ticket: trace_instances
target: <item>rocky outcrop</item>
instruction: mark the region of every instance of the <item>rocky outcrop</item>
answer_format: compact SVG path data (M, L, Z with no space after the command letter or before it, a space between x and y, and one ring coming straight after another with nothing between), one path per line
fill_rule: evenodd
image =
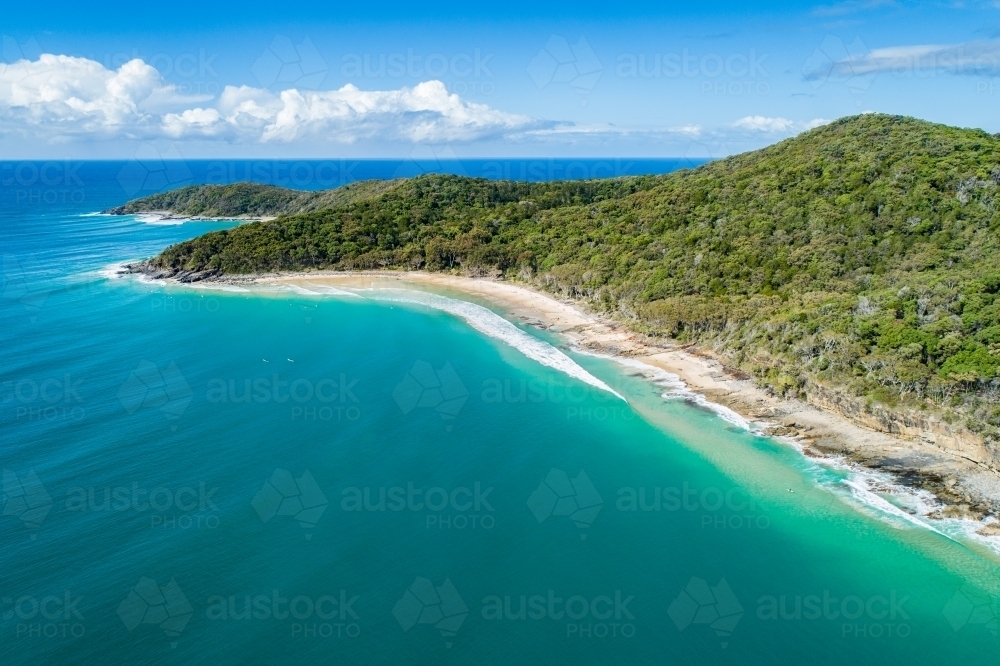
M181 283L191 283L219 277L222 271L214 269L199 271L190 271L174 268L166 268L155 266L150 260L124 265L121 274L141 274L153 279L169 279Z
M857 424L870 429L928 443L950 454L959 456L994 471L1000 471L1000 450L958 423L947 423L935 415L912 410L890 409L881 405L869 403L842 390L811 382L806 389L807 402L821 409L841 415Z

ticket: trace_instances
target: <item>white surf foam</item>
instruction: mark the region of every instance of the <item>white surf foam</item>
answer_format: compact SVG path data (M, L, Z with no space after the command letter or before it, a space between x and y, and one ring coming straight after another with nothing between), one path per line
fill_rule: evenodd
M871 469L838 457L809 458L822 467L835 469L847 474L847 478L831 485L845 487L850 491L849 498L860 508L869 510L875 517L896 527L907 525L928 530L954 541L981 544L996 554L1000 554L1000 537L980 534L982 528L998 523L997 519L991 516L983 519L942 517L935 515L947 506L929 491L901 484L891 473ZM886 496L892 497L895 501L889 501Z
M171 218L167 218L160 214L154 213L141 213L134 216L135 220L146 224L164 226L172 226L181 225L188 221L187 219Z
M474 303L453 299L427 292L393 289L378 289L368 292L375 300L420 304L449 313L462 319L473 328L490 337L504 342L529 358L601 390L606 391L625 401L623 397L604 382L588 372L564 353L551 345L523 331L510 322L487 308Z
M918 517L898 507L869 488L866 479L857 475L853 475L842 482L851 490L853 496L862 503L886 515L912 525L930 530L943 536L947 536L942 532Z
M192 283L184 285L193 289L207 291L227 292L238 293L249 293L251 290L237 285L231 284L212 282L206 283L202 283Z
M900 528L901 523L933 532L952 540L964 539L981 543L1000 555L1000 538L977 534L984 526L1000 522L991 517L981 520L928 517L945 506L932 493L898 484L891 475L864 467L837 457L816 458L806 455L800 442L791 437L774 437L798 450L810 464L847 471L849 477L832 483L815 479L818 484L832 491L847 488L850 494L836 492L837 497L854 500L860 507L869 509L876 517ZM622 396L553 346L526 333L487 308L469 302L453 299L422 291L395 289L362 290L376 300L425 305L455 315L485 335L503 341L529 358L625 400ZM621 365L637 370L663 390L663 399L682 399L714 412L728 423L762 436L769 423L750 421L727 407L710 401L690 389L679 376L638 360L576 349L577 353L613 360ZM307 295L323 295L361 297L358 293L321 285L310 285L309 289L296 285L255 285L254 291L290 291ZM189 284L185 287L245 292L250 291L239 286L214 283L210 285ZM113 264L100 271L110 277L124 277L117 273L124 264ZM891 494L909 510L900 508L880 495ZM139 281L148 280L145 275L132 275Z
M473 328L489 337L502 341L531 359L581 381L600 390L608 392L626 402L625 398L599 379L588 372L565 354L551 345L530 335L487 308L476 304L421 291L397 289L364 290L365 294L377 300L424 305L460 317ZM308 288L293 284L273 284L255 286L254 291L283 291L306 295L360 297L360 294L326 286L312 285ZM216 283L204 284L192 283L184 286L197 289L212 289L244 292L248 290L241 287ZM137 279L141 280L147 276L139 275Z
M281 291L291 292L299 295L316 296L322 295L318 291L314 291L294 284L282 284L277 288Z
M339 289L325 285L309 284L305 286L297 284L270 282L271 283L255 284L249 289L239 287L239 291L252 291L256 293L276 294L289 293L304 296L313 296L318 297L329 296L350 298L354 299L363 298L357 293Z
M100 277L106 279L120 279L128 275L124 272L126 263L131 263L129 262L118 262L106 266L96 271L95 274Z
M728 423L750 432L759 433L759 429L766 424L756 424L726 406L712 402L703 396L691 390L679 376L652 365L634 359L616 356L603 355L576 349L578 352L609 359L627 367L638 370L648 379L665 391L661 395L664 399L680 399L712 412Z
M986 536L978 533L984 526L999 522L993 517L982 520L929 517L946 506L929 491L902 485L889 473L870 469L838 457L814 458L806 455L801 442L791 437L773 437L796 449L815 471L812 475L815 482L835 495L894 527L914 527L931 531L954 541L962 539L982 543L1000 555L1000 537ZM679 376L636 359L606 355L578 349L577 352L612 360L624 366L637 370L647 379L663 390L663 399L682 399L714 412L727 422L762 436L766 436L766 429L771 423L750 421L727 407L712 402L691 390ZM837 481L821 480L819 472L823 467L840 470L848 476ZM902 508L882 496L891 495Z
M340 289L327 285L319 285L307 282L307 286L303 286L292 284L281 285L291 291L304 295L333 296L355 298L362 298L357 293Z

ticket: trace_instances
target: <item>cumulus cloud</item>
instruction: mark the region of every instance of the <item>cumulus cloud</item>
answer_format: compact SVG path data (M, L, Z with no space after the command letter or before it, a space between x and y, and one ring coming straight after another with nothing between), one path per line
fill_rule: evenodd
M290 142L313 136L346 143L369 137L418 143L462 142L547 126L526 116L500 111L486 105L465 101L439 81L427 81L412 87L381 91L363 91L350 84L333 91L303 91L293 88L277 92L245 86L227 86L218 98L184 96L162 78L158 71L138 58L113 71L90 59L44 54L34 61L26 59L0 67L0 120L5 128L51 137L73 135L199 137L239 141Z
M213 136L221 132L220 122L223 118L216 109L195 108L178 113L171 113L165 114L162 125L166 134L177 139L186 134L197 134L207 136Z
M795 133L805 131L829 123L829 120L819 118L808 121L795 121L780 117L767 117L758 115L745 117L736 121L733 126L739 129L754 132L781 133Z
M0 64L0 114L9 124L42 128L47 132L59 134L112 134L140 132L155 121L154 109L166 105L178 105L199 101L207 98L181 95L175 87L165 82L156 69L137 59L124 64L115 72L92 60L59 55L43 54L36 61L22 60L9 64Z
M234 144L297 144L323 142L351 143L371 139L386 143L437 145L497 139L515 143L633 146L670 146L670 150L707 142L755 146L778 135L798 133L827 121L795 121L780 117L748 116L726 126L706 127L693 124L654 127L633 127L538 120L463 99L437 80L391 90L361 90L350 83L336 90L303 90L293 87L278 92L249 86L226 86L219 95L185 96L142 59L135 59L114 70L86 58L47 54L0 65L0 133L17 133L31 140L61 141L68 138L219 141Z

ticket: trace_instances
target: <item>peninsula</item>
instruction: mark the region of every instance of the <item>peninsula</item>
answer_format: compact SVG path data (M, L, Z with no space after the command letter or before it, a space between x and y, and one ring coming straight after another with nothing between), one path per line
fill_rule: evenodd
M796 400L842 416L869 429L898 436L991 475L1000 469L1000 220L995 201L1000 185L1000 137L982 131L947 127L905 117L870 114L841 119L772 146L667 175L534 183L429 175L411 179L361 182L326 192L301 192L261 185L193 186L138 200L107 212L120 214L162 210L176 216L268 218L181 242L129 270L182 281L243 280L274 274L364 271L415 271L485 278L520 284L576 304L644 348L630 351L628 344L610 343L609 351L648 355L651 349L682 349L710 358L734 380L747 382L774 399ZM954 504L991 514L1000 509L1000 496L963 490L946 468L920 464L917 455L896 471L915 474ZM842 442L841 448L867 463L892 467L884 450L874 454ZM785 430L808 436L808 429L793 421ZM735 407L752 411L746 400L731 399Z

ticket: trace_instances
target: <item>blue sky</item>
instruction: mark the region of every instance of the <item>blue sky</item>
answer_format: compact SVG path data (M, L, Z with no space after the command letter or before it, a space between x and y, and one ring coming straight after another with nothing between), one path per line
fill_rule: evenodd
M129 158L142 145L185 157L279 157L706 156L713 157L762 146L838 117L868 111L905 114L943 123L1000 130L1000 10L992 2L912 3L899 0L849 0L841 2L565 3L356 3L309 8L293 3L182 2L167 5L58 3L4 8L0 73L0 144L4 158Z

